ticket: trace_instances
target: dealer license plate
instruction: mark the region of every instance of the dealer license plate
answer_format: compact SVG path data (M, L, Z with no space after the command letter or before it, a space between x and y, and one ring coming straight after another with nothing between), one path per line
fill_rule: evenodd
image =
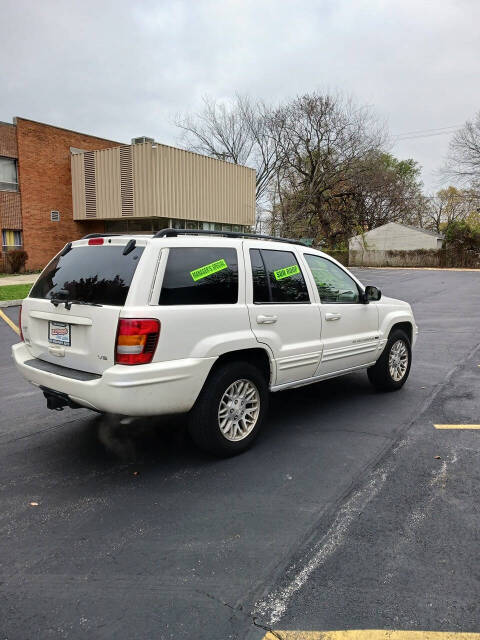
M51 343L67 346L71 346L71 337L70 324L54 321L49 321L48 330L48 341Z

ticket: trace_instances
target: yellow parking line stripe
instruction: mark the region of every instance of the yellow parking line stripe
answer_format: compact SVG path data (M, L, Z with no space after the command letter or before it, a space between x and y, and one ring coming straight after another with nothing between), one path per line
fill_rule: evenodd
M19 329L11 319L0 309L0 317L9 325L11 329L19 335L20 335L20 331Z
M418 631L384 630L353 630L331 631L276 631L269 632L264 636L263 640L371 640L480 640L480 633L446 632Z
M480 424L434 424L435 429L480 429Z

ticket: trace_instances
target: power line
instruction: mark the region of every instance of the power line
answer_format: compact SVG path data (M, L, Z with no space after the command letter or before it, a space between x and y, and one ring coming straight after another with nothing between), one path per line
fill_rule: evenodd
M463 126L463 124L458 124L460 125L452 125L444 127L429 129L413 130L415 131L404 132L400 134L395 134L395 137L398 137L406 135L419 134L427 133L437 131L442 131L448 129L454 129Z
M440 132L436 133L426 134L413 136L397 137L395 140L395 142L406 140L419 139L437 136L446 135L450 135L454 133L455 133L455 129L450 131Z
M463 125L450 125L452 126L432 129L427 129L407 132L400 134L394 135L394 142L406 140L410 140L419 139L438 136L445 135L451 135Z

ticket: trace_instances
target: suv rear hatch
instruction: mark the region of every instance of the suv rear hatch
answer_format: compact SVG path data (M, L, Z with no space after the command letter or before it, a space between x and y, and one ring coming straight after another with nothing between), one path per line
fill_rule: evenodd
M124 237L112 238L94 238L69 244L49 264L42 273L22 305L22 324L26 344L33 356L51 363L74 369L100 374L114 363L116 335L119 315L124 304L134 275L145 247L145 241L137 241Z

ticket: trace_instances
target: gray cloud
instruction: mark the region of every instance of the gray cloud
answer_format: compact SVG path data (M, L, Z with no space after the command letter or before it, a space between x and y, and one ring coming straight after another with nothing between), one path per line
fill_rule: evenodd
M176 113L196 109L205 93L225 99L240 91L273 103L310 90L342 90L364 104L372 104L379 115L387 121L393 134L460 124L480 109L478 82L480 3L455 0L429 2L365 0L309 1L236 0L161 2L101 1L3 0L0 28L1 67L0 74L0 119L9 121L13 115L22 116L126 142L134 135L151 135L164 143L175 144L178 134L172 122ZM435 171L443 162L449 135L396 142L392 150L401 157L413 157L424 166L424 180L429 191L438 187Z

